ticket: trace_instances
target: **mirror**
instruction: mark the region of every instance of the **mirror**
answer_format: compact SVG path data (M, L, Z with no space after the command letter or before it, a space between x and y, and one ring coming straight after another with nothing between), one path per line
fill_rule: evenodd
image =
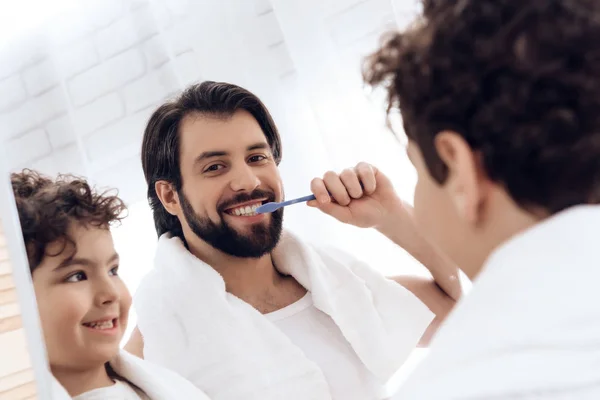
M363 57L376 49L382 33L405 25L418 11L416 4L402 0L341 1L233 0L101 0L89 1L63 0L50 3L39 0L12 4L2 16L0 54L0 141L6 155L6 170L1 173L5 187L7 174L27 167L52 177L62 172L84 177L97 188L116 188L129 209L127 218L111 232L120 258L120 276L132 295L153 266L157 240L140 159L142 135L153 110L191 84L205 80L231 82L248 89L263 101L281 133L284 158L279 169L288 199L309 195L311 180L329 170L340 170L364 160L375 164L388 175L402 198L411 201L416 177L402 146L387 130L381 94L365 91L360 69ZM35 378L25 352L39 365L45 365L35 307L27 268L13 206L1 216L7 244L13 243L18 262L3 263L0 272L0 333L20 332L19 345L7 344L12 350L22 347L21 360L0 371L7 374L23 373L12 381L26 384ZM427 271L409 255L376 232L341 225L329 217L300 206L287 208L284 226L306 241L340 247L374 266L384 275L399 274L427 275ZM121 345L125 345L138 321L134 308ZM17 297L11 282L22 282ZM45 383L38 383L38 396L43 396ZM18 263L20 275L14 274Z
M46 366L46 356L40 329L36 303L27 260L24 250L18 217L11 188L8 179L8 173L4 167L4 163L0 162L0 353L2 357L0 364L0 399L50 399L50 385L48 372Z

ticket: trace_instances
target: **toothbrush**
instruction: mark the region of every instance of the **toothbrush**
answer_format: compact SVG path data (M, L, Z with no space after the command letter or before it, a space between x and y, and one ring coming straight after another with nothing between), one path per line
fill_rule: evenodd
M270 213L275 211L282 207L302 202L307 202L316 199L314 194L309 196L306 196L295 199L282 202L270 202L265 204L258 207L255 212L258 214L266 213Z

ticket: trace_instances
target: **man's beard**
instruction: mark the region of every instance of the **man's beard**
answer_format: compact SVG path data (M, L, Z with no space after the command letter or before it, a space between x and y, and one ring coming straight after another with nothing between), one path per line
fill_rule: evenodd
M252 226L249 234L241 234L228 224L222 216L226 208L236 204L253 200L267 198L267 202L275 201L275 195L271 192L256 189L251 194L243 193L217 207L222 219L220 223L213 222L210 218L197 215L184 193L181 189L178 193L185 218L191 230L201 239L216 249L234 257L245 258L258 258L272 251L279 241L282 232L283 208L271 213L270 223L266 226L262 223L258 223Z

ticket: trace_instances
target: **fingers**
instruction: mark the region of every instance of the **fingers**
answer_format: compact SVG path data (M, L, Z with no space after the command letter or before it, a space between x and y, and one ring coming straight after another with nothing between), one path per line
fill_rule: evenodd
M332 171L327 172L322 179L316 177L311 183L311 189L317 200L309 202L308 205L313 206L321 206L329 203L332 199L341 206L348 206L353 199L359 199L366 194L368 195L374 193L376 189L376 169L368 163L360 163L354 168L349 168L344 170L339 174Z
M356 199L360 198L363 194L363 190L356 171L353 169L345 169L340 175L340 180L345 187L347 193L351 198Z
M308 205L326 204L331 201L331 199L327 189L323 180L319 178L314 178L311 183L311 192L316 196L316 201L312 201L308 202Z
M369 195L375 192L376 188L376 169L368 163L360 162L355 168L358 178L362 184L363 188L365 194Z
M325 185L331 196L338 204L342 206L346 206L350 204L351 198L346 187L342 181L339 175L334 172L330 171L324 175L323 180Z

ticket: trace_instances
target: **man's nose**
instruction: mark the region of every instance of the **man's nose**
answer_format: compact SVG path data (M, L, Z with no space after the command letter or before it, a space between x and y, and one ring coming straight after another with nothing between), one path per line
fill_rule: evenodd
M231 189L236 192L241 191L245 191L250 192L257 188L260 184L260 179L256 175L250 166L246 166L238 168L235 172L235 174L230 184Z

